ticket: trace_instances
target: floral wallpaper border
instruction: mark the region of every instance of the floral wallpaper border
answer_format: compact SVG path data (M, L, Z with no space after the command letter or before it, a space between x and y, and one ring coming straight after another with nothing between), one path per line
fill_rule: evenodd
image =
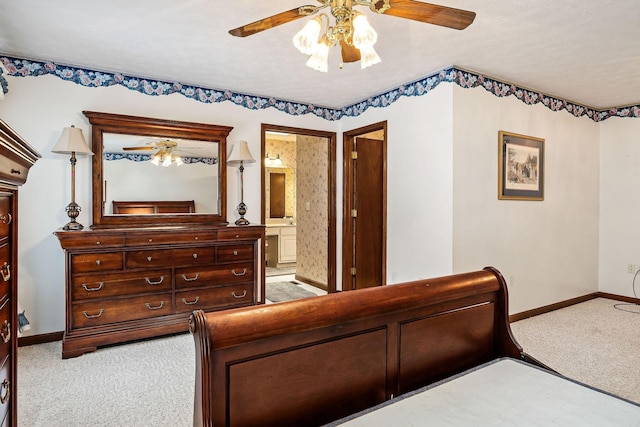
M145 154L117 153L104 153L103 158L107 161L115 161L124 159L137 162L143 162L151 160L151 155ZM217 159L213 158L182 157L183 164L188 164L203 163L208 165L212 165L217 164Z
M514 84L500 81L479 73L452 66L431 75L379 95L373 96L352 105L337 109L322 107L311 104L297 103L274 98L246 95L226 90L203 88L179 83L145 79L118 73L108 73L48 62L42 62L2 56L0 60L8 75L19 77L50 75L88 87L102 87L120 85L147 95L156 96L179 93L188 98L205 103L212 103L228 101L252 110L273 108L291 115L299 115L312 114L330 121L338 120L343 117L356 117L371 107L385 108L404 96L423 96L443 82L456 84L463 88L481 87L498 97L514 96L529 106L540 103L553 111L564 110L576 117L586 116L594 121L599 122L611 117L625 117L640 118L640 105L627 106L598 110L539 92L520 87ZM8 92L7 82L0 66L0 82L3 94Z

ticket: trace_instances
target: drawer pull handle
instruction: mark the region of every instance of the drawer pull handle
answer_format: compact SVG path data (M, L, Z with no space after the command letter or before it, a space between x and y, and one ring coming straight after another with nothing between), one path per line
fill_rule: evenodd
M150 303L145 303L145 306L150 310L156 310L161 309L164 305L164 301L161 301L159 305L154 307L149 304Z
M101 241L97 241L96 244L96 245L100 245L101 243Z
M10 394L10 381L6 379L1 383L2 390L3 388L6 392L2 395L0 395L0 403L4 404L9 400Z
M98 318L104 313L104 309L100 309L99 313L94 315L91 315L86 312L88 311L83 311L82 314L88 319L93 319Z
M152 243L153 241L152 237L151 239L150 237L148 240L149 243Z
M199 273L196 273L194 277L190 278L188 277L184 274L182 274L182 277L184 281L189 282L197 280L199 277Z
M192 256L195 260L196 259L198 258L198 254L197 253L193 253Z
M237 256L238 255L238 251L236 250L234 250L233 253L234 256Z
M9 224L12 222L12 217L10 213L8 213L5 215L0 216L0 221L3 223L8 225Z
M184 298L182 298L183 303L186 305L192 305L196 304L199 300L199 296L196 296L196 299L193 301L188 301Z
M151 256L147 256L147 258L146 258L148 262L151 262L152 261L152 257Z
M9 281L11 277L10 266L6 261L3 266L0 268L0 272L4 281Z
M101 264L101 260L96 260L96 265L100 266Z
M160 276L159 280L157 281L153 281L149 278L145 278L146 283L150 285L158 285L162 283L163 283L164 277L165 276Z
M241 273L236 272L236 270L234 269L232 269L232 274L235 276L244 276L247 272L247 268L244 268Z
M11 324L6 320L5 320L0 331L0 336L1 336L4 343L8 343L10 341L11 337Z
M88 284L83 283L82 286L83 287L85 291L90 292L97 291L101 290L104 286L104 282L99 282L99 286L92 288L90 288L86 285Z
M244 298L247 294L247 290L245 289L242 294L243 295L238 295L234 292L236 291L232 291L232 296L235 298L239 299Z

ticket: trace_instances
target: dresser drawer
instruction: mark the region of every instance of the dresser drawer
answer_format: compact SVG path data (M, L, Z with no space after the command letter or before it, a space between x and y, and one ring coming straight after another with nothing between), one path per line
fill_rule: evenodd
M81 254L76 254L71 256L72 270L74 274L89 272L117 270L122 270L123 266L123 252L115 252L113 253L103 253Z
M5 197L0 197L0 239L8 236L11 228L11 224L14 219L11 214L11 205L9 197L3 196Z
M59 239L64 243L63 247L67 250L72 249L97 249L105 247L114 248L120 248L125 246L125 236L120 234L93 232L71 231L73 232L63 232L58 235Z
M126 267L130 269L135 268L163 267L180 266L190 266L212 264L214 260L215 247L197 247L192 248L168 249L131 252L127 253Z
M247 260L252 260L254 255L253 246L251 243L246 245L235 245L221 246L217 248L217 261L221 263L227 262Z
M217 232L214 230L204 230L198 232L194 231L182 232L170 232L146 233L143 235L134 235L136 234L127 235L126 240L126 246L135 246L155 244L176 244L191 243L212 242L217 239Z
M155 317L159 316L172 314L172 304L171 293L164 293L135 297L123 298L99 301L91 301L78 303L74 303L72 310L72 322L74 328L92 327L101 325Z
M253 263L245 263L223 264L206 268L188 268L176 269L175 288L201 287L232 284L253 281Z
M176 292L176 313L189 312L197 309L208 310L214 310L236 306L252 304L254 300L253 295L253 284L246 284L244 285L235 285Z
M171 290L172 286L171 279L171 270L151 270L139 272L128 273L118 273L94 275L81 275L73 277L72 294L73 300L110 297L121 295L131 295L136 294Z
M6 359L2 359L0 363L4 362L0 369L0 419L4 419L7 415L12 405L12 400L15 399L15 386L11 382L11 364L13 361L9 355ZM15 417L15 413L10 415L11 416Z
M0 364L10 353L12 341L13 340L18 338L12 336L11 314L11 302L9 298L5 298L0 305Z
M226 228L218 230L218 240L222 241L225 240L227 241L249 239L254 240L262 237L263 233L263 229L261 228L228 227L230 228Z
M0 244L0 299L7 295L8 295L10 287L12 274L14 274L14 266L11 265L10 251L10 247L8 243Z

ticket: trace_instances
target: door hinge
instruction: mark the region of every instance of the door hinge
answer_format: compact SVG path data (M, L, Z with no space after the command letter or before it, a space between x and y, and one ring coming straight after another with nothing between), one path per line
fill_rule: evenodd
M351 270L351 275L354 276L356 275L356 267L352 267Z
M352 151L351 154L351 158L355 160L356 158L357 160L357 151Z
M357 216L357 209L352 209L351 212L351 216L352 218L356 218Z

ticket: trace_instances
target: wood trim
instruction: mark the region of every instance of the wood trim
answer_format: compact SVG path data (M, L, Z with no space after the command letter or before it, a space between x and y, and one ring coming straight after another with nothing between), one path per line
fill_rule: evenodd
M41 344L45 343L58 341L62 340L63 336L63 330L58 332L54 332L43 334L34 335L21 337L18 340L18 347L28 346L36 344Z
M514 322L563 308L576 304L584 302L597 298L604 298L626 302L631 303L640 304L640 299L602 292L595 292L589 294L556 303L530 310L512 315L509 316L510 323Z
M296 274L295 276L295 280L299 281L317 288L328 292L328 287L327 285L305 277Z
M261 151L260 156L261 172L261 217L263 224L266 223L265 218L265 165L263 160L265 156L265 132L271 131L326 138L328 142L328 229L328 239L327 282L326 289L330 293L336 292L336 224L336 194L337 182L336 149L336 141L337 137L335 132L308 129L262 123L261 126ZM266 266L266 251L264 247L262 249L262 265ZM264 274L265 268L263 268L263 284L265 280Z

